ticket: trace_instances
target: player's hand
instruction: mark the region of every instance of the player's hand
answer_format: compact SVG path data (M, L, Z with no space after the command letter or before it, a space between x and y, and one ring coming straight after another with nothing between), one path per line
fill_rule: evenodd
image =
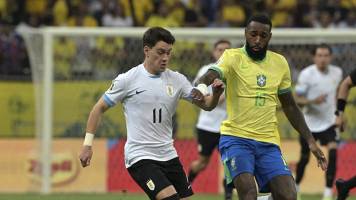
M312 144L309 144L309 147L311 151L316 158L318 163L318 167L322 167L320 168L325 171L327 168L327 162L326 158L324 154L321 150L314 141Z
M82 167L85 167L90 165L90 163L92 156L93 153L92 148L91 146L83 146L82 152L81 153L79 157L79 158L81 162Z
M316 98L312 101L314 104L320 104L325 102L326 100L327 94L322 94L324 95L321 95Z
M215 94L219 96L223 93L224 89L224 85L223 81L222 81L219 79L215 79L213 83L211 84L213 92L213 94Z
M335 121L335 125L338 129L339 127L340 132L343 132L345 129L345 124L346 124L344 119L341 113L340 115L336 117Z
M203 101L204 100L204 96L198 89L194 88L193 88L191 92L191 96L193 100L199 101Z

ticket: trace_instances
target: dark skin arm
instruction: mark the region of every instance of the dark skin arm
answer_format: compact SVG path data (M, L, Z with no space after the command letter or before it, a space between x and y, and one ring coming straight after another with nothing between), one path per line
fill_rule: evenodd
M323 153L317 145L314 138L311 133L306 123L303 115L296 103L291 92L289 92L278 95L278 97L281 103L283 111L291 124L298 132L307 142L311 151L316 158L318 162L318 166L319 166L324 170L328 169L327 168L327 161Z
M202 76L201 76L195 84L196 87L198 84L202 84L202 83L208 86L212 84L216 78L217 79L220 78L219 75L219 73L213 70L209 70ZM193 99L200 101L204 99L204 95L196 89L193 89L192 94Z

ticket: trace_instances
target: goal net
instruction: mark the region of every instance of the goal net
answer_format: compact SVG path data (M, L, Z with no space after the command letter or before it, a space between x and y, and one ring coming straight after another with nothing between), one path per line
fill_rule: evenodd
M45 193L50 191L52 137L82 137L85 131L86 121L91 108L119 73L125 72L143 61L142 38L145 28L60 28L23 29L21 33L25 40L30 58L33 82L35 87L36 111L36 135L39 139L40 149L42 184L41 191ZM312 63L311 50L315 44L326 43L332 46L334 59L332 63L341 67L345 75L356 67L356 31L349 30L287 29L274 29L272 39L270 43L270 49L282 54L286 57L290 65L294 84L301 69ZM186 75L192 81L200 67L212 61L211 52L214 42L220 39L226 39L231 41L234 47L241 47L245 42L243 29L170 29L176 38L170 68ZM119 105L106 113L98 131L96 137L106 137L112 138L126 135L124 118ZM179 104L177 112L177 138L184 139L193 138L195 124L199 110L190 104L183 102ZM356 138L356 125L350 121L355 121L356 106L350 106L347 111L350 122L346 133L342 137L347 138ZM293 138L297 136L281 112L279 112L280 130L283 138ZM349 100L351 105L356 105L355 94Z

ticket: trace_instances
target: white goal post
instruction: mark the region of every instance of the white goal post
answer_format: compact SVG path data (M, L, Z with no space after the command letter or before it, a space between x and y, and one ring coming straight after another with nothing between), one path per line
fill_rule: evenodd
M127 37L141 39L144 32L148 28L79 28L57 27L43 27L45 28L33 29L28 28L18 30L25 40L31 63L33 82L35 83L36 95L36 134L40 141L40 148L39 152L42 165L42 182L41 193L47 194L51 192L51 160L53 129L53 110L54 106L53 102L55 74L54 57L54 50L53 50L55 38L62 37L107 37L111 36L118 37ZM273 36L270 45L290 45L291 49L295 45L309 45L321 43L344 45L353 44L352 49L356 48L356 31L352 29L335 30L329 29L278 29L276 28L272 30ZM223 38L233 41L233 44L244 44L244 29L214 28L174 28L170 29L177 40L182 40L212 42ZM128 52L128 54L133 53L142 54L142 51L138 52Z

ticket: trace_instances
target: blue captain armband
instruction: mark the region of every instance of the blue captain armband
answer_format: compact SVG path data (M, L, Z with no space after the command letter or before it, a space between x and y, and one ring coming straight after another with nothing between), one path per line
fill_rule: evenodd
M116 106L115 105L115 103L105 94L102 96L106 104L110 107Z

